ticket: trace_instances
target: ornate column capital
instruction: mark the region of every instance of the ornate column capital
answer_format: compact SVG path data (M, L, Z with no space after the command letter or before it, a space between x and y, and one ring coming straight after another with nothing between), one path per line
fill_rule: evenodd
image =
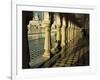
M60 14L59 13L55 13L55 25L59 27L61 27L61 25Z

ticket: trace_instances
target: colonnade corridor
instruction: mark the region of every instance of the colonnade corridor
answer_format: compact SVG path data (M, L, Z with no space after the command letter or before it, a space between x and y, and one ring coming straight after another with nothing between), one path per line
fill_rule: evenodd
M89 54L90 56L89 49L89 14L77 13L67 13L49 12L34 12L33 10L33 16L31 20L29 20L29 22L27 26L28 30L27 35L28 33L28 38L29 56L29 64L30 68L44 68L61 67L70 67L85 66L89 66Z

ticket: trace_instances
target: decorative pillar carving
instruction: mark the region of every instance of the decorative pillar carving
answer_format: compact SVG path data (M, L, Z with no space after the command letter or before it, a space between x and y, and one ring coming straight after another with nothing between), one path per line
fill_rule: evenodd
M44 49L45 50L43 56L44 57L48 59L50 58L50 51L51 45L50 44L50 40L51 34L50 36L51 32L50 34L51 31L50 26L50 22L49 13L48 12L44 12L44 17L43 24L42 24L45 28L45 36Z

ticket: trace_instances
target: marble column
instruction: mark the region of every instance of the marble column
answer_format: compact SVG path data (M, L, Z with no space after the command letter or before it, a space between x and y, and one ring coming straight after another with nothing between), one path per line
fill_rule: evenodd
M77 39L77 33L78 35L77 30L77 25L75 23L74 28L74 45L76 45Z
M73 40L73 45L75 46L76 34L75 26L76 26L74 23L73 28L73 38L74 42Z
M68 35L67 33L68 37L68 47L70 47L70 28L71 24L70 26L70 20L68 20Z
M64 16L62 19L62 23L61 34L62 34L61 37L62 35L61 42L61 47L65 47L66 43L66 21Z
M73 48L74 44L74 24L75 23L71 22L71 48Z
M44 12L44 17L43 24L42 24L45 28L45 36L44 49L45 50L43 56L44 57L48 59L50 58L50 50L51 46L50 43L51 45L50 40L51 35L50 31L51 33L50 24L50 20L49 13L48 12Z
M56 30L56 34L57 46L61 47L60 46L61 40L61 24L60 15L61 14L57 13L55 15L56 21L55 19Z
M56 23L56 14L54 14L54 43L55 41L54 45L56 45L57 39L56 40L57 36L56 38L57 34Z
M55 41L54 46L51 51L53 55L54 54L58 52L59 50L60 52L61 46L61 25L60 14L59 13L55 13L54 16L55 28Z

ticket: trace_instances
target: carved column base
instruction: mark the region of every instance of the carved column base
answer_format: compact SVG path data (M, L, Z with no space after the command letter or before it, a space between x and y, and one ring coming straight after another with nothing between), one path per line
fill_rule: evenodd
M50 51L49 50L45 50L45 51L43 55L44 58L46 59L50 59Z
M61 41L58 41L56 42L54 47L51 51L52 54L55 54L61 50L61 45L60 47Z

